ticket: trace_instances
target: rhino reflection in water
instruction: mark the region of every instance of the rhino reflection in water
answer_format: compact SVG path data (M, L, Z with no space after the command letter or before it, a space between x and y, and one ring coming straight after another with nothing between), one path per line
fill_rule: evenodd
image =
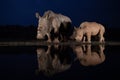
M59 36L62 40L64 37L65 36L69 36L69 34L71 30L72 26L71 28L71 22L72 22L70 18L61 14L54 13L53 11L50 10L46 11L42 17L38 14L40 13L36 13L36 18L40 19L38 21L37 35L37 39L44 39L45 35L48 37L48 40L46 41L51 42L51 34L52 30L54 35L55 34L54 36L56 37L54 40L54 42L59 42L59 38L58 40Z
M105 61L104 49L103 45L92 46L95 48L91 48L91 45L87 45L85 46L78 46L74 47L74 50L76 54L77 58L78 59L79 59L81 65L86 66L94 66L101 63Z
M45 73L44 74L49 76L54 74L60 72L64 71L70 68L71 66L71 62L72 62L70 53L68 52L71 51L71 48L69 47L58 46L57 48L54 46L48 46L48 49L45 50L44 48L38 48L37 51L38 67L38 71L41 72Z

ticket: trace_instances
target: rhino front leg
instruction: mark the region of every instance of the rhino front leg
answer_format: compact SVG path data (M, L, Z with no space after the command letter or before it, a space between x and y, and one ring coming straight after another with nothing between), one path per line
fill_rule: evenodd
M87 33L87 42L91 43L91 33Z
M59 20L55 18L52 22L52 25L54 29L54 33L57 33L61 23L60 22Z
M83 42L85 42L86 38L87 37L83 36Z
M48 38L47 42L51 42L50 34L48 33L46 34Z

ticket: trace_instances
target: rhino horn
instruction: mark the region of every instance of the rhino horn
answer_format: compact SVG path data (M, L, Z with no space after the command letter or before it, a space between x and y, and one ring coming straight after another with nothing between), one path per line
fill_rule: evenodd
M78 27L74 26L74 30L77 30L77 28Z

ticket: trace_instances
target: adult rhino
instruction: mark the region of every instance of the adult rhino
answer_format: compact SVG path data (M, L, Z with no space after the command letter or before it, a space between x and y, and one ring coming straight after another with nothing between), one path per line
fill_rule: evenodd
M63 38L64 38L64 36L70 35L68 33L71 31L68 29L71 29L71 22L72 22L70 18L61 14L54 13L53 11L49 10L45 12L43 16L40 16L39 13L36 13L36 18L38 18L38 22L37 35L37 39L44 39L45 35L47 35L48 39L47 41L49 42L53 41L51 39L51 34L53 30L53 34L57 34L57 36L54 40L56 41L54 42L59 42L58 38L60 33L60 37Z

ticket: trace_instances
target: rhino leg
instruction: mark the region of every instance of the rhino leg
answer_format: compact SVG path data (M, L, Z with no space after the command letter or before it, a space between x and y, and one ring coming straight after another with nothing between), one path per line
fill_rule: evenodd
M104 37L102 31L99 35L100 40L98 41L100 42L104 42Z
M100 40L100 42L104 42L104 37L101 37Z
M91 33L87 33L87 42L89 42L90 44L91 40Z
M48 38L47 42L51 42L50 34L48 33L46 34Z
M85 42L86 38L87 37L83 36L83 42Z

